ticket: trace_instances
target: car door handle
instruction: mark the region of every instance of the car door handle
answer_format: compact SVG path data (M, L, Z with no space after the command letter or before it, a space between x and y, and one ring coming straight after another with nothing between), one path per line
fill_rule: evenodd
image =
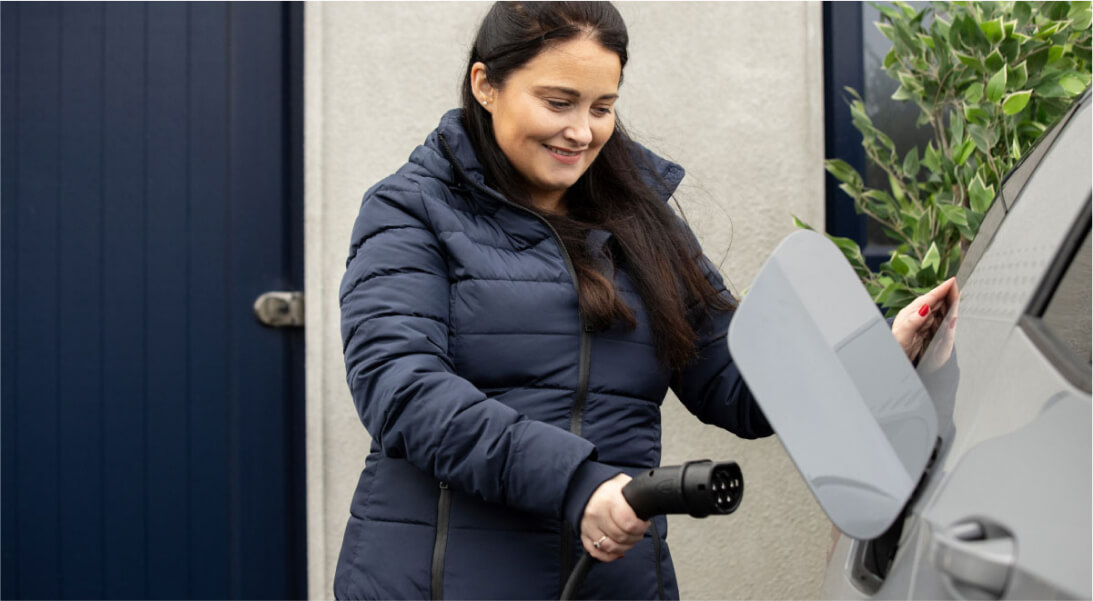
M970 586L1000 598L1004 591L1011 572L1015 564L1015 544L1013 538L1004 529L987 527L979 521L970 521L957 524L944 531L935 532L930 547L930 559L937 569L952 579L957 586Z

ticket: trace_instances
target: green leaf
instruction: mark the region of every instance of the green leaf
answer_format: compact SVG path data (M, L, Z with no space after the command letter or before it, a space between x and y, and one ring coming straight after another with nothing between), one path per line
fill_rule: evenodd
M905 276L917 272L920 268L918 261L911 257L894 251L889 262L895 272L900 275Z
M1047 130L1046 126L1042 123L1035 122L1026 120L1021 122L1018 126L1018 134L1031 140L1035 140Z
M924 287L928 289L933 287L938 281L936 268L934 266L926 267L924 266L915 276L911 282L917 286ZM889 298L890 302L892 297Z
M792 215L792 217L795 227L803 229L812 230L814 229L811 226L799 219L796 215Z
M895 20L901 18L900 12L895 8L889 5L872 2L868 3L889 19Z
M830 159L825 161L825 169L834 177L840 181L846 183L854 183L860 185L862 181L860 174L848 163L840 159Z
M1044 99L1057 98L1064 98L1068 97L1068 93L1060 84L1058 79L1046 79L1034 87L1034 91L1037 96Z
M915 9L905 2L898 0L893 0L893 4L899 8L906 19L911 19L915 18L916 14Z
M996 49L988 55L984 60L984 64L989 71L996 71L1004 66L1006 62L999 49Z
M933 147L932 140L926 148L922 162L931 172L936 172L941 170L940 153Z
M894 42L896 41L895 28L890 24L877 22L875 26L885 37Z
M920 164L917 147L913 147L906 155L902 166L904 175L908 178L914 180L918 173L920 168Z
M899 284L892 282L884 287L873 299L874 303L883 305L891 295L897 288Z
M1020 160L1022 155L1019 143L1018 142L1019 136L1015 133L1012 140L1011 149L1011 158L1015 161Z
M840 191L841 190L851 198L856 200L860 195L860 190L852 185L848 183L844 183L839 186Z
M978 104L981 99L982 99L984 91L983 83L977 82L969 86L964 93L964 99L971 104Z
M987 99L991 102L997 102L1001 99L1006 87L1007 77L1007 71L1003 65L990 79L986 87L986 93Z
M969 139L964 141L963 145L956 151L954 153L953 159L956 165L963 165L971 155L976 146L973 140Z
M1023 61L1015 67L1009 67L1007 75L1008 80L1007 84L1010 89L1020 89L1027 83L1028 77L1028 72L1027 61Z
M913 96L906 86L900 85L895 92L891 95L891 99L901 101L908 100L913 98Z
M1053 45L1048 49L1047 64L1051 64L1059 60L1062 56L1065 50L1064 46L1057 45Z
M985 72L986 69L982 61L975 56L956 51L953 52L961 63L980 72Z
M861 203L862 207L866 208L878 218L882 222L889 222L894 220L898 220L898 206L896 202L887 192L880 190L870 189L862 196Z
M1093 20L1093 12L1089 8L1085 8L1076 12L1072 8L1070 15L1071 26L1074 30L1081 31L1089 28L1092 20Z
M967 225L967 218L965 210L963 207L957 205L947 204L939 204L938 209L946 220L955 225Z
M892 194L897 201L901 203L904 201L905 197L904 189L900 181L891 175L889 175L889 183Z
M1044 14L1048 19L1058 21L1066 18L1068 12L1070 7L1069 3L1065 2L1050 2L1044 4L1042 8Z
M964 110L965 119L970 123L979 124L984 124L988 122L990 118L986 112L977 105L967 105Z
M968 134L975 146L984 154L988 153L994 144L991 138L993 129L989 129L981 125L975 124L968 125Z
M953 26L953 30L957 31L959 39L959 43L969 50L975 50L984 53L988 52L991 45L989 41L976 24L975 19L968 15L963 15L954 18Z
M1017 20L1018 26L1022 26L1032 18L1033 8L1032 10L1033 4L1030 2L1015 2L1013 9L1013 14Z
M940 264L941 257L936 242L931 242L930 246L923 258L922 263L922 268L931 268L936 272Z
M913 238L917 241L923 241L928 240L931 236L931 231L930 224L931 220L929 216L924 214L915 225Z
M964 121L963 116L958 113L953 113L951 119L950 127L951 133L951 144L954 148L954 155L955 153L955 147L962 143L964 138Z
M1086 84L1076 75L1068 74L1059 79L1059 84L1068 94L1072 96L1080 94L1087 88Z
M1011 38L1001 43L998 48L1006 62L1011 64L1016 62L1021 50L1021 44L1017 39Z
M1056 33L1060 27L1060 23L1056 22L1035 33L1033 37L1040 40L1046 40Z
M1049 46L1039 42L1034 41L1026 44L1027 59L1030 74L1039 74L1047 63L1049 55Z
M1091 62L1093 62L1093 49L1088 46L1075 45L1073 50L1074 56L1082 61L1087 65Z
M826 236L839 248L850 263L854 266L856 271L860 268L867 272L869 272L865 265L865 260L856 241L848 238L831 236Z
M878 131L877 134L877 139L887 148L890 153L895 153L895 144L888 135L882 132Z
M958 270L961 260L961 245L958 243L953 245L946 258L947 269L946 269L944 274L938 274L943 278L947 277L949 274L953 274Z
M979 26L981 30L992 44L996 44L1002 41L1005 36L1002 19L998 18L990 21L982 22Z
M889 50L884 59L883 64L883 69L889 69L894 65L898 63L898 58L894 47Z
M1006 96L1002 103L1003 112L1007 115L1014 115L1022 111L1028 103L1032 92L1031 90L1025 90L1012 93Z
M912 91L917 92L922 90L922 83L910 73L905 71L901 71L897 74L897 78L902 85Z
M968 187L969 200L972 211L982 214L988 210L994 197L994 186L985 186L981 177L977 174Z

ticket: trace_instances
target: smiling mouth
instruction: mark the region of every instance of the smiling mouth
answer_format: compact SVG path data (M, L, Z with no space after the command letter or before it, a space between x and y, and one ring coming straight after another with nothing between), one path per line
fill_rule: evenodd
M552 152L564 157L576 157L580 155L581 151L569 151L556 147L544 144L543 146Z

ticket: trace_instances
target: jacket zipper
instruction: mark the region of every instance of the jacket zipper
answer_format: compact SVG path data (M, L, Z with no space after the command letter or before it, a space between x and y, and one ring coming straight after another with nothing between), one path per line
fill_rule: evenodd
M439 484L440 489L438 503L436 533L431 566L431 600L443 600L443 576L444 564L451 506L451 491L447 483L442 480Z
M579 296L579 284L575 268L561 237L551 223L534 211L509 200L499 193L480 184L467 176L443 135L438 133L438 137L452 165L464 179L477 189L509 206L529 214L546 225L554 237L559 247L575 290ZM583 314L578 309L579 326L581 331L578 386L571 412L570 432L581 437L583 417L589 382L591 336L586 325ZM563 588L568 576L574 566L573 550L574 542L571 530L572 526L564 519L562 525L562 555L561 580Z

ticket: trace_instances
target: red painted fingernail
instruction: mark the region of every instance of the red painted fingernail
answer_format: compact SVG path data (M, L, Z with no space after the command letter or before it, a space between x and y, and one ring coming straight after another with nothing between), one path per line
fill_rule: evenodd
M926 316L929 311L929 306L927 305L923 305L917 313L921 316Z

